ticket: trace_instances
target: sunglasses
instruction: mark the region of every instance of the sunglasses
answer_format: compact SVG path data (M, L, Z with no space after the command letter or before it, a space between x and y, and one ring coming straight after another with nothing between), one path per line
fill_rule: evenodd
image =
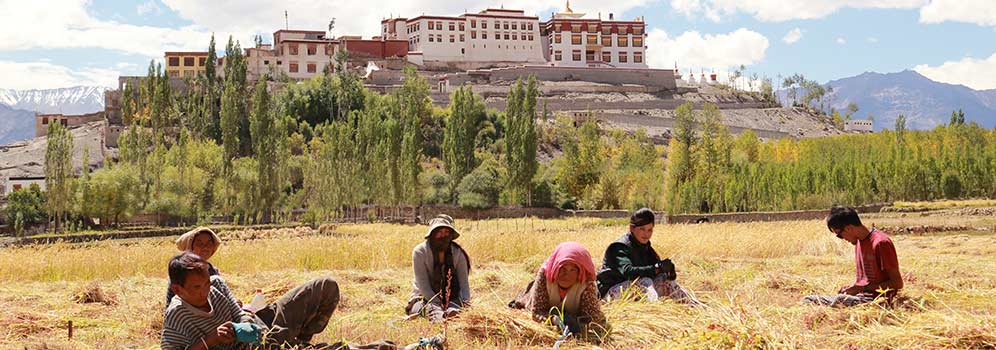
M835 234L838 239L843 239L842 232L843 234L843 230L838 230L830 229L831 232Z

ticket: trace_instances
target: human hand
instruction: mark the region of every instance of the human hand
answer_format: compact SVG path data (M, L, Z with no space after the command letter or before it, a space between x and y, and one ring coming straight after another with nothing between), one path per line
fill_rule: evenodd
M864 290L864 286L850 285L852 286L847 286L840 288L842 289L838 292L841 294L852 295L856 295L862 293Z
M658 274L662 274L669 280L676 280L676 272L674 264L668 259L658 261L655 265L655 269Z
M230 344L234 343L235 339L235 334L234 327L232 322L227 322L217 327L215 334L209 335L205 340L209 345L224 344Z

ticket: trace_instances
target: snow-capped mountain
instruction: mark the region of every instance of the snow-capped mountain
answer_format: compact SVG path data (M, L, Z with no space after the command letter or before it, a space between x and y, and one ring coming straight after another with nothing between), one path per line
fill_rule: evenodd
M14 90L0 89L0 103L15 109L27 110L42 113L82 114L100 111L104 109L104 92L109 88L93 86L76 86L78 87L38 90Z
M18 90L0 89L0 144L5 144L30 138L34 136L34 113L58 113L70 115L91 113L104 110L104 92L109 88L92 86L78 86L69 88L38 90Z

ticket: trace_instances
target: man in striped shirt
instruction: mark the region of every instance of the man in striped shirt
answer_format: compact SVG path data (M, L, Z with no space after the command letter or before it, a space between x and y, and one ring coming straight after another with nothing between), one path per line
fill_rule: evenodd
M176 295L170 302L165 311L161 345L162 350L187 349L197 350L218 349L250 349L249 345L244 343L236 343L235 331L232 322L252 322L266 329L266 325L258 318L242 311L231 292L220 276L209 276L206 262L196 254L189 252L184 252L171 259L169 266L169 273L171 288Z

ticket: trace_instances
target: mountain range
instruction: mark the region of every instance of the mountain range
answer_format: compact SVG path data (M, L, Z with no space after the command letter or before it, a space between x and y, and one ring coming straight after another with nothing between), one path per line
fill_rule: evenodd
M59 113L68 115L93 113L104 109L104 92L109 88L90 86L79 86L67 88L36 90L18 90L0 89L0 145L31 138L34 136L34 113Z
M874 119L875 130L893 129L897 115L902 114L906 117L908 129L927 129L949 122L951 112L960 109L965 113L966 121L973 121L988 129L996 126L996 89L986 90L975 90L965 86L936 82L912 70L905 70L900 72L884 73L867 72L856 76L834 80L824 84L833 88L828 96L829 106L844 111L850 102L855 104L860 108L853 118L866 119L870 113Z

